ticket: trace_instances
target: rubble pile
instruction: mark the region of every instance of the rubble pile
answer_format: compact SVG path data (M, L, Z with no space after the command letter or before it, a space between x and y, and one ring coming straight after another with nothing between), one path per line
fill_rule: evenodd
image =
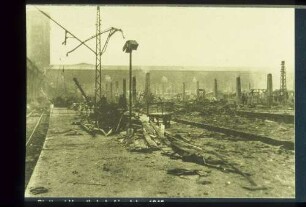
M143 116L141 117L136 117L132 121L133 134L131 135L124 131L120 133L120 142L127 146L128 150L132 151L143 152L151 152L156 150L160 150L160 148L162 144L161 137L158 135L161 133L155 130L159 130L158 127L154 128L152 123L148 121L147 117Z
M198 112L199 115L203 115L204 116L208 115L231 114L235 114L235 110L237 109L237 105L228 103L223 101L205 101L199 102L194 102L186 103L183 105L177 105L174 111L178 114L182 114L189 113Z

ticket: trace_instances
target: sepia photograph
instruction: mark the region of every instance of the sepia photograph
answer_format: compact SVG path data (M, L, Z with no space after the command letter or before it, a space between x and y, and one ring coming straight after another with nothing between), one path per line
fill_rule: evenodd
M295 51L294 8L204 6L134 5L35 5L27 4L26 10L26 108L25 199L85 198L97 201L109 198L153 198L161 202L166 198L262 198L295 198Z

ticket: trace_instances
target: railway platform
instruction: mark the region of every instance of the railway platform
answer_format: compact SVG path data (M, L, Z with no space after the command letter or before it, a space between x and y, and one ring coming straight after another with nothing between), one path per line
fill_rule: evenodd
M61 198L86 197L146 197L187 197L191 195L195 195L199 197L207 196L207 189L202 189L201 185L195 187L189 180L167 174L167 169L176 168L192 168L199 167L195 163L184 163L179 160L174 160L162 155L160 151L149 153L129 152L120 141L120 135L107 136L99 135L93 137L80 128L80 126L71 124L79 118L76 111L58 108L54 108L51 112L50 117L49 130L39 158L25 191L25 198L53 198L57 197Z
M146 152L129 150L123 141L123 137L119 134L108 136L98 135L94 137L75 124L79 119L78 112L61 108L54 108L51 112L48 132L41 153L25 191L25 199L38 198L44 199L53 198L163 198L210 198L269 197L293 197L294 181L292 174L295 172L290 168L295 157L290 150L283 150L276 146L272 146L255 141L235 140L234 142L226 136L216 133L212 133L203 129L188 127L184 124L174 123L170 126L172 131L190 131L195 146L199 146L206 150L205 157L209 150L215 150L223 154L224 158L245 172L249 173L258 184L266 188L254 190L244 188L249 185L247 180L237 173L225 172L221 170L191 162L183 161L176 156L172 156L166 147L156 151ZM285 192L279 191L280 187L289 189ZM266 160L267 156L272 161Z

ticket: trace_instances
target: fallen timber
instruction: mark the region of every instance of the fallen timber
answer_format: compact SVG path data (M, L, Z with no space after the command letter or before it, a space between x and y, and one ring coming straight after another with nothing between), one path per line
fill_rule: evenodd
M203 149L190 143L190 141L179 134L173 135L167 131L164 133L161 132L160 128L151 122L142 121L143 129L143 138L146 142L146 144L151 150L158 149L162 151L167 155L171 157L175 154L179 155L179 158L187 162L191 162L212 168L219 170L226 173L233 173L238 174L242 176L247 180L250 185L241 187L250 190L263 190L267 188L259 185L250 177L252 175L249 173L243 172L239 169L229 162L219 154L213 151ZM164 150L162 146L157 147L156 142L157 140L171 148L172 153L168 153ZM156 141L151 140L151 136L154 136ZM201 173L198 174L201 176Z
M152 130L150 124L148 123L143 123L143 135L146 142L150 148L154 149L158 149L159 147L158 148L157 143L152 140L150 136L150 131L152 135Z
M251 178L249 173L242 172L242 171L229 162L219 154L213 151L209 150L205 150L186 141L186 139L180 135L176 135L174 136L170 133L166 131L165 136L170 142L170 145L174 152L175 152L181 156L183 161L189 162L193 162L201 165L209 167L214 168L223 172L226 172L238 174L244 177L252 186L241 186L244 188L250 190L262 190L266 189L266 187L259 185ZM208 157L209 153L217 157L213 160L206 159L205 157Z
M236 113L237 115L244 116L252 118L266 119L275 121L280 122L282 122L292 124L294 123L294 115L288 114L281 114L271 113L257 112L239 111L240 110L236 111Z
M180 123L194 126L206 129L211 131L223 133L225 134L234 136L244 138L250 141L260 141L264 143L276 146L281 146L286 149L290 150L294 150L294 143L290 141L284 141L273 139L269 137L249 133L235 130L223 127L220 127L211 125L204 123L194 122L182 119L180 119L174 118L173 121Z

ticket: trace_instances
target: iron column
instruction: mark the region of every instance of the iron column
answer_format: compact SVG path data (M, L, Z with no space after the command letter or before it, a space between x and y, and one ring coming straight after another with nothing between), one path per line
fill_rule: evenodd
M129 120L129 128L131 128L131 124L132 108L132 75L132 52L133 50L137 50L138 46L138 43L134 40L127 40L123 48L123 52L124 51L130 55L130 60L129 77L129 110L129 115L130 113Z
M128 53L130 54L130 58L129 73L129 128L131 128L131 124L132 110L132 50Z

